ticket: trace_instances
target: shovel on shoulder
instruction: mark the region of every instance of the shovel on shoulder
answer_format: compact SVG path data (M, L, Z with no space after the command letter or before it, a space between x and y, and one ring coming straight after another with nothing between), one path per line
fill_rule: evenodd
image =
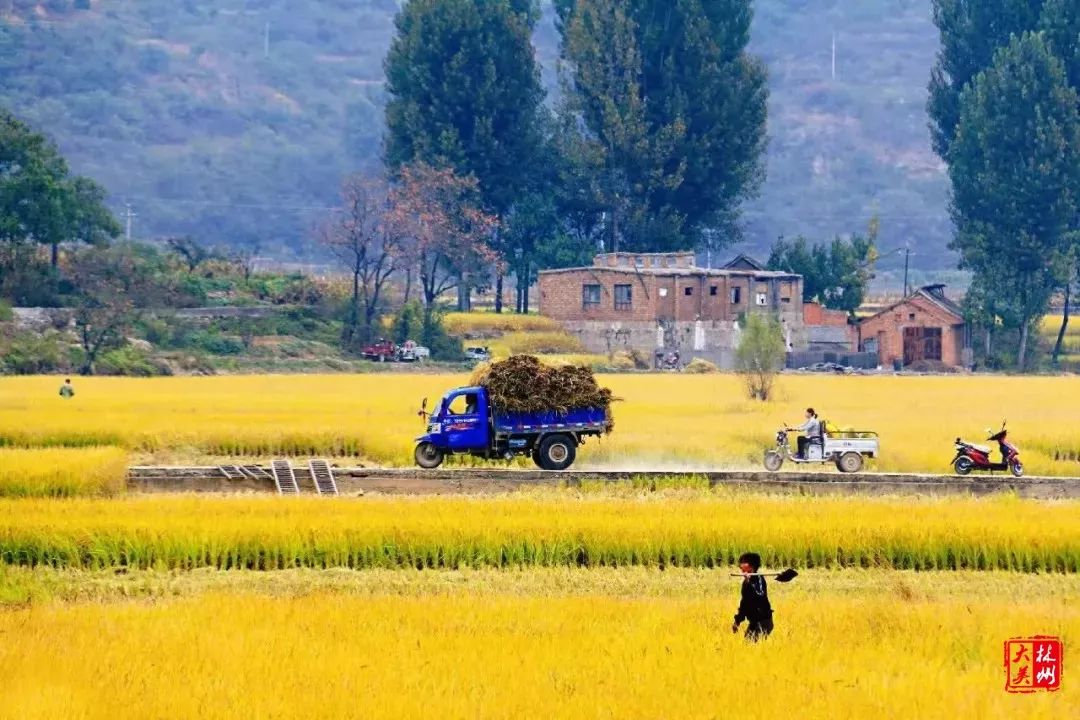
M797 570L790 568L781 572L769 573L758 572L752 573L731 573L732 577L758 576L767 577L774 577L777 582L784 583L790 582L798 576Z

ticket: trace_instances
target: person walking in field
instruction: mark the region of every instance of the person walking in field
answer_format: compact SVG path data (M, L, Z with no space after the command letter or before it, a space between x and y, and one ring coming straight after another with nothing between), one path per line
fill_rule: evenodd
M71 399L75 394L71 379L67 378L60 388L59 393L60 397L64 399Z
M739 565L744 577L741 588L741 601L732 625L732 632L737 633L742 622L746 620L748 624L745 636L747 640L755 642L768 636L773 630L772 610L767 591L767 586L764 576L757 574L761 566L760 554L750 552L742 554L739 559Z

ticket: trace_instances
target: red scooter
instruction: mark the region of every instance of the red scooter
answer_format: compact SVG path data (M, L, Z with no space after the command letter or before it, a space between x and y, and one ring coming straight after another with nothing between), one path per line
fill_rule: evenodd
M1007 433L1005 421L1000 430L995 433L988 429L988 441L997 441L1002 458L1002 462L991 462L990 457L990 448L965 442L960 438L956 438L955 445L957 454L951 464L958 475L968 475L972 470L999 471L1008 470L1016 477L1021 477L1024 472L1023 465L1019 458L1019 448L1006 441Z

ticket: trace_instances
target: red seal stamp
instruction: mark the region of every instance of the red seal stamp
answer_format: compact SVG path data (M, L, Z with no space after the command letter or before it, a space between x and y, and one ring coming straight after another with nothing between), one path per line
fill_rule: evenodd
M1012 693L1033 693L1041 691L1053 692L1061 688L1063 645L1059 637L1037 635L1025 638L1012 638L1004 642L1004 665L1006 676L1006 691Z

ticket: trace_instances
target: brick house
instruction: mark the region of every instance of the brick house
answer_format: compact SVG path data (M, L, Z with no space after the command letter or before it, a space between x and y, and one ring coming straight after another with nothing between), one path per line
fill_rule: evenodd
M939 362L952 367L970 365L970 339L960 306L946 297L943 284L924 286L906 298L863 320L859 325L860 350L878 353L880 364L886 366L900 364L904 367L920 361Z
M596 255L593 266L541 271L538 279L540 314L561 322L569 332L576 333L589 352L606 353L621 350L637 350L651 354L657 350L678 350L685 361L697 356L715 362L721 367L732 368L740 331L737 321L748 312L774 313L782 320L789 349L802 349L807 341L802 318L802 277L790 273L761 270L758 264L744 258L728 267L713 269L697 267L693 252L672 253L611 253Z
M829 309L816 302L805 302L804 307L804 320L809 348L811 350L842 352L851 352L858 349L858 331L845 311Z

